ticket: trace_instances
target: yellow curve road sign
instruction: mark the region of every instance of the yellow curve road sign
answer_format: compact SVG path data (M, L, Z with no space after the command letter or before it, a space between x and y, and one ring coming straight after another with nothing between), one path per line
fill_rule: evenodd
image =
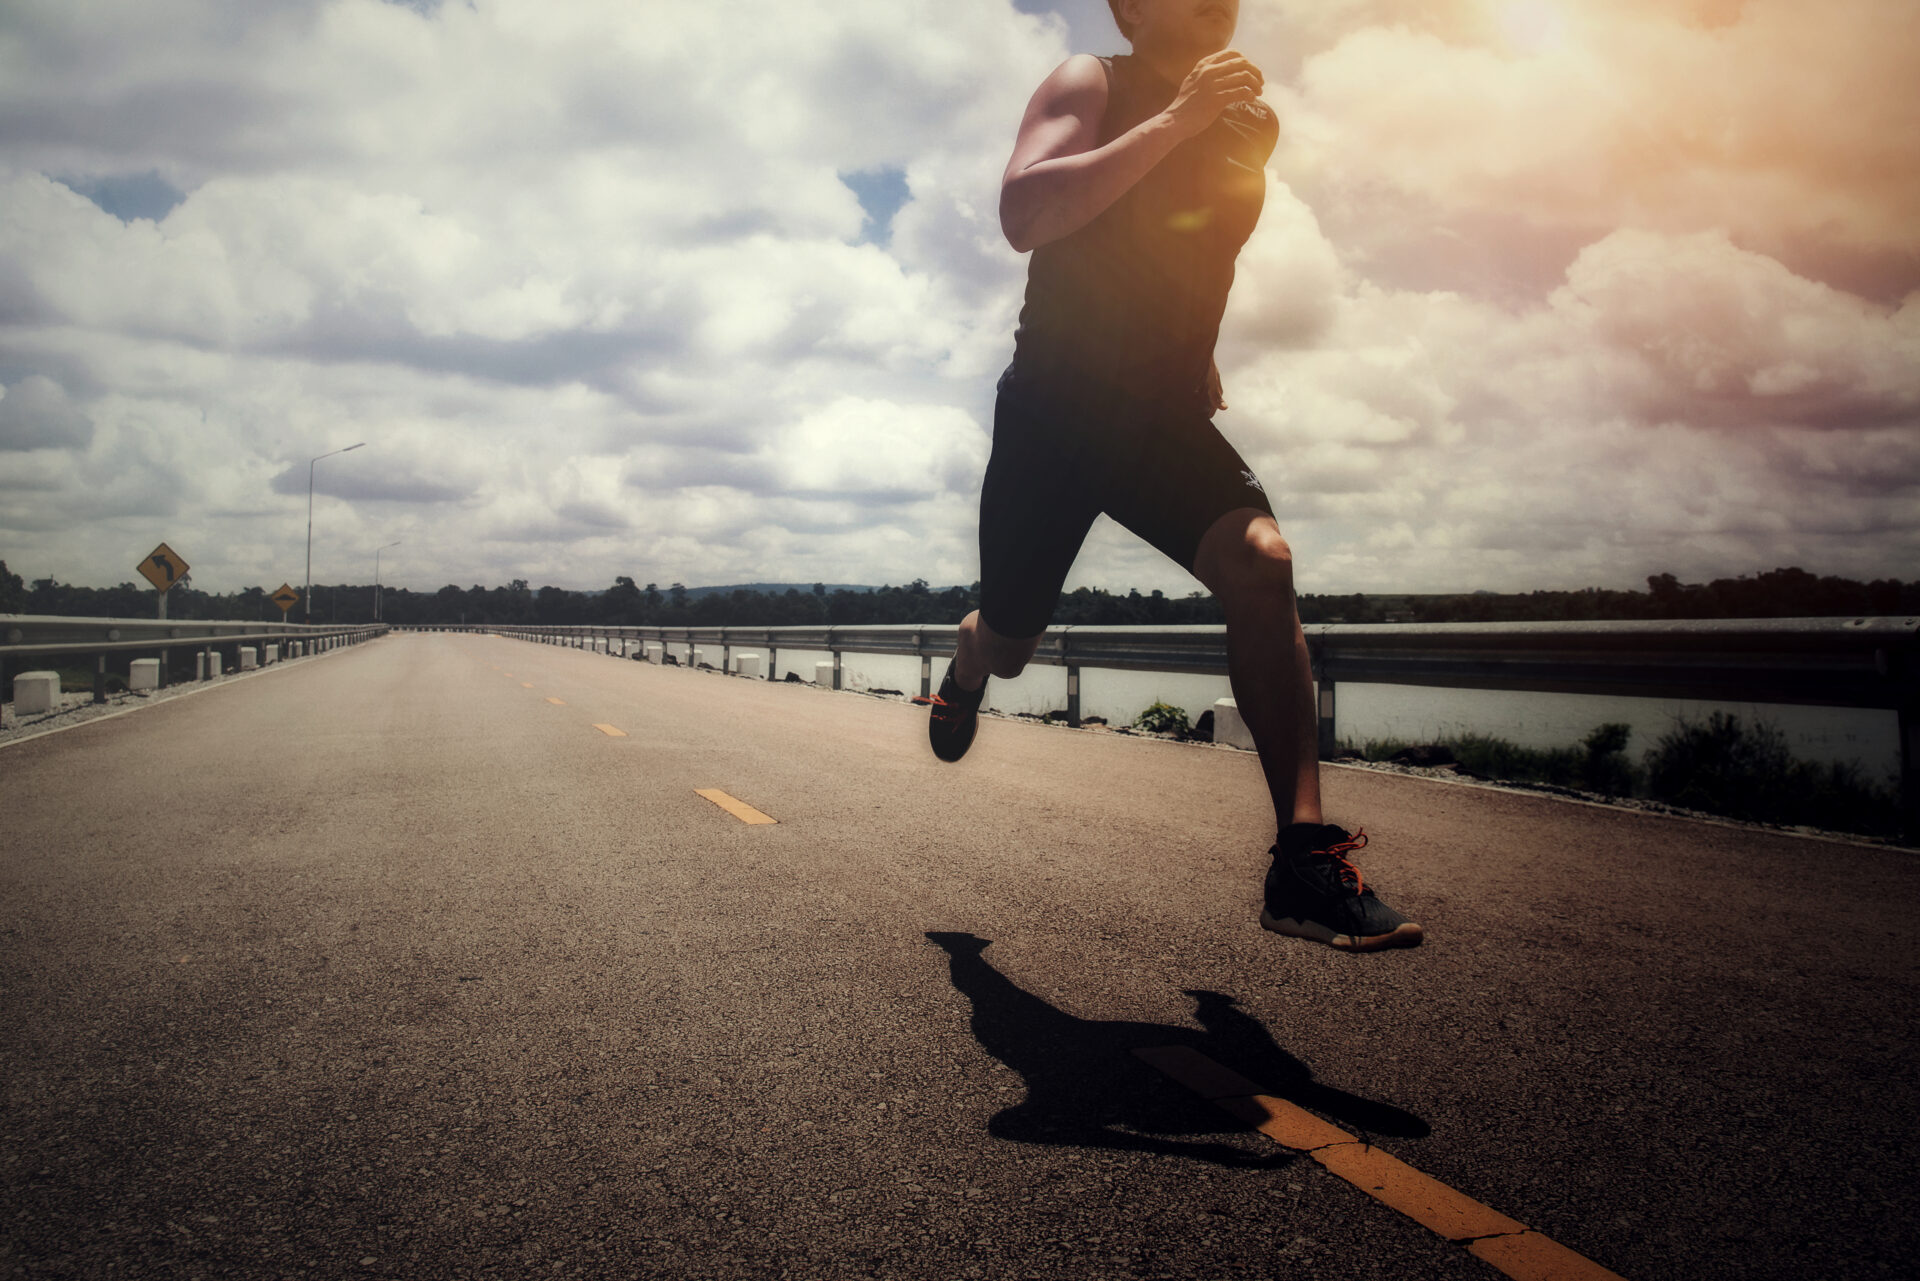
M139 563L138 570L145 577L161 592L166 592L187 574L190 566L164 542Z

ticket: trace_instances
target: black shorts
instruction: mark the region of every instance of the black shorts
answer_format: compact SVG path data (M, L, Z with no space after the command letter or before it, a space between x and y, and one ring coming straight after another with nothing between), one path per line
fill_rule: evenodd
M1103 512L1191 572L1202 537L1222 515L1242 507L1273 513L1260 482L1206 414L1053 378L1039 379L1009 369L999 383L991 455L982 489L980 523L981 617L994 632L1012 639L1038 636L1048 625L1067 574L1095 518Z

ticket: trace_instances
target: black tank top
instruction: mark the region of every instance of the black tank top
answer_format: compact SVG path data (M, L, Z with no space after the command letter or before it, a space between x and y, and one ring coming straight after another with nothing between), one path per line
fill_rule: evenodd
M1119 391L1209 413L1206 378L1239 251L1256 224L1264 202L1264 165L1277 143L1278 121L1270 108L1258 100L1231 105L1206 130L1178 145L1119 199L1087 225L1032 252L1013 365L1017 376L1091 381ZM1179 89L1135 56L1104 57L1109 91L1097 145L1104 145L1167 107Z

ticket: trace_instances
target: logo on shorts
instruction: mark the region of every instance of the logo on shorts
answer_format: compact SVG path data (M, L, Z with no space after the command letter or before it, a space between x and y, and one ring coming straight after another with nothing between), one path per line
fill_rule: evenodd
M1250 469L1242 469L1241 474L1246 484L1250 487L1264 494L1264 488L1261 482Z

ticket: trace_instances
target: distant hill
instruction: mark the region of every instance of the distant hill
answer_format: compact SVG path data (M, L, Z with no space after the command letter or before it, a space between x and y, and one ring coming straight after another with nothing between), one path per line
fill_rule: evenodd
M685 592L689 600L715 594L728 594L740 590L771 595L782 595L790 589L806 594L812 593L814 583L749 583L745 584L687 587ZM876 590L873 586L837 583L825 583L824 587L827 593L843 590L854 592L865 592Z

